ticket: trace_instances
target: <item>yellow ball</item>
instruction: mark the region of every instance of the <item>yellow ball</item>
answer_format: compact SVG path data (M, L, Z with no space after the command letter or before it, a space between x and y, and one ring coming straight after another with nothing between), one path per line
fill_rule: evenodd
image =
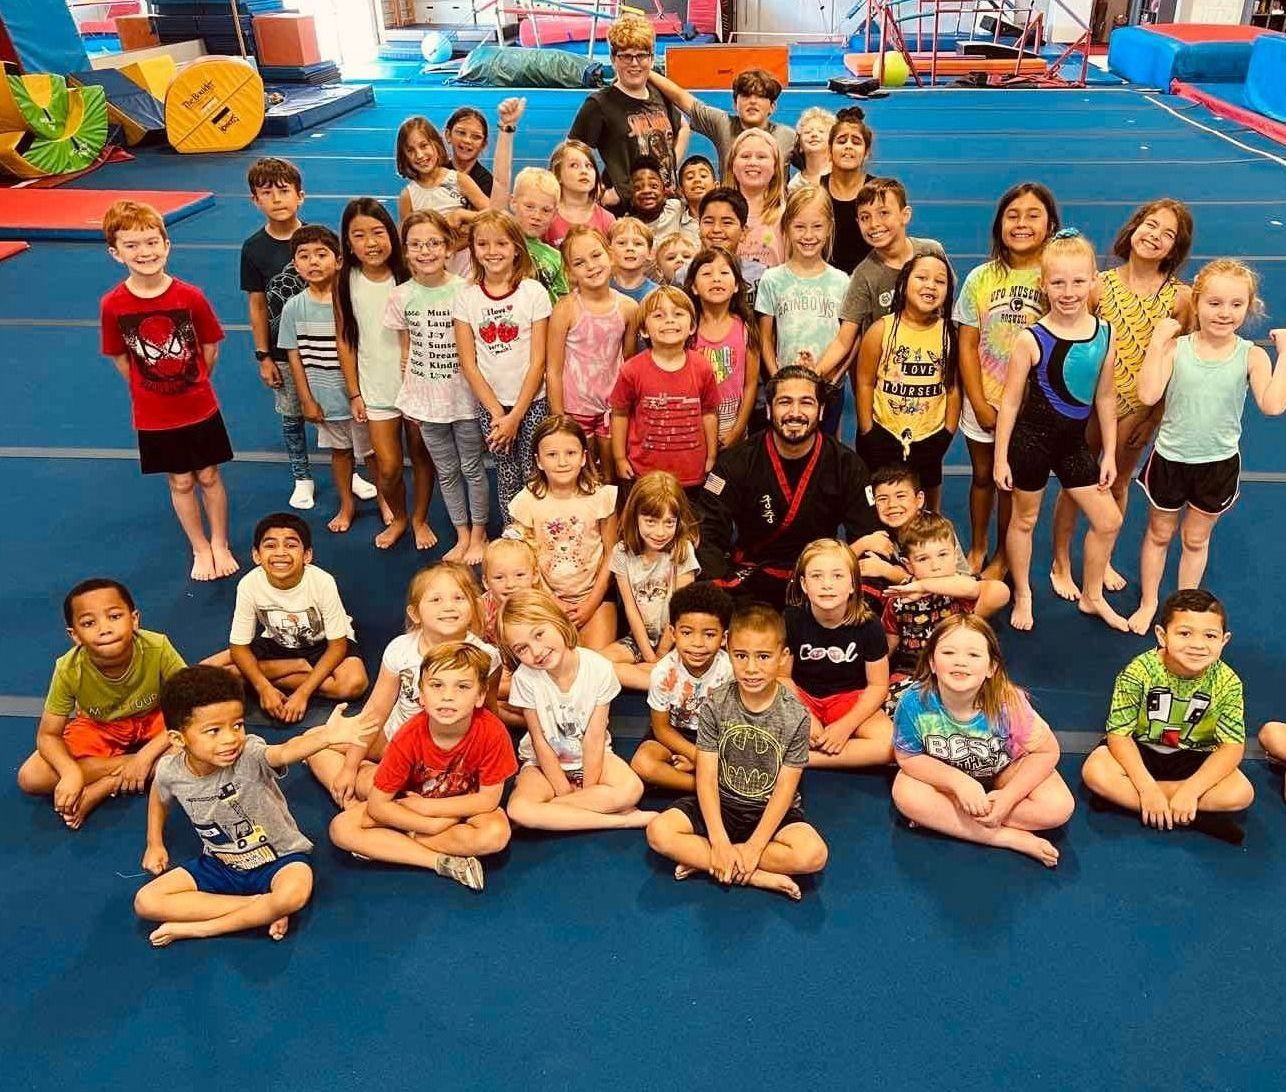
M882 58L881 79L882 86L894 88L903 86L909 77L910 71L906 60L900 52L893 51L884 53Z

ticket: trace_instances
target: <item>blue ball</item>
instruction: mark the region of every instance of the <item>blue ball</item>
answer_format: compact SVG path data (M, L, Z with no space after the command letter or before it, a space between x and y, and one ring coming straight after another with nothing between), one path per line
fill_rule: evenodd
M450 40L444 35L435 31L430 31L425 33L421 43L421 49L424 59L431 64L442 63L451 59L453 51Z

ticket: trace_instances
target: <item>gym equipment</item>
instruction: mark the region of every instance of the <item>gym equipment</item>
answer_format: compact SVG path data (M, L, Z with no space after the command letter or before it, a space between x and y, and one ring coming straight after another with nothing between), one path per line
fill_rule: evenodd
M128 146L159 142L165 137L164 108L162 99L128 79L124 70L105 70L72 73L68 78L69 82L80 87L92 86L100 88L106 97L106 106L110 121L122 127Z
M283 86L273 88L283 94L283 101L270 106L266 112L262 133L266 136L287 136L315 127L374 102L376 98L370 85L341 85L322 87Z
M746 69L759 68L771 73L784 86L789 85L789 48L784 45L690 45L667 47L664 55L666 76L686 88L707 89L730 89L736 76Z
M0 171L22 179L33 179L77 172L95 163L106 144L108 124L106 95L101 87L69 87L61 75L38 73L24 76L7 76L0 80Z
M485 43L474 48L465 59L458 74L451 82L468 85L502 87L569 88L596 88L604 84L604 67L601 63L588 61L585 57L554 49L530 49L518 46L505 48Z
M0 241L0 261L5 260L29 249L30 249L30 244L24 241Z
M1252 108L1275 122L1286 124L1286 38L1278 35L1261 35L1253 43L1246 81L1246 100Z
M1256 27L1200 24L1167 24L1151 26L1130 26L1116 29L1109 38L1108 63L1112 72L1137 84L1168 90L1174 80L1196 83L1243 82L1247 76L1253 43L1268 32Z
M151 205L160 213L167 226L214 204L213 194L207 192L95 190L64 188L54 189L9 189L0 208L0 233L21 235L29 239L43 238L67 240L101 238L102 220L107 208L117 200L130 199Z
M910 74L910 67L900 52L886 52L881 55L879 76L882 86L890 88L896 88L904 86Z
M167 136L172 148L181 153L193 153L237 151L249 145L260 133L265 118L264 82L251 64L238 58L209 57L193 61L179 69L165 95L165 123Z
M427 31L420 42L421 53L427 63L432 64L440 64L450 60L453 53L452 46L449 38L445 35L435 31Z

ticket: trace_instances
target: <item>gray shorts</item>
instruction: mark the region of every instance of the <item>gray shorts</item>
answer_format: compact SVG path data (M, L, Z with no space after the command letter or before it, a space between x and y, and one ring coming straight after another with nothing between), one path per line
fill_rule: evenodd
M350 418L343 420L316 422L319 449L324 449L353 451L356 457L364 459L374 453L367 425Z

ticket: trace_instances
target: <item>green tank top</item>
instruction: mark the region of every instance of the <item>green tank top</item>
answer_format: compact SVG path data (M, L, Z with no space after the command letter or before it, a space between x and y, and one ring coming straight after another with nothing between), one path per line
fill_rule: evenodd
M1221 360L1206 360L1196 354L1193 334L1178 338L1172 375L1165 391L1165 408L1156 441L1156 449L1166 460L1186 464L1198 464L1220 461L1238 454L1244 408L1248 385L1248 353L1252 342L1238 337L1231 352Z

